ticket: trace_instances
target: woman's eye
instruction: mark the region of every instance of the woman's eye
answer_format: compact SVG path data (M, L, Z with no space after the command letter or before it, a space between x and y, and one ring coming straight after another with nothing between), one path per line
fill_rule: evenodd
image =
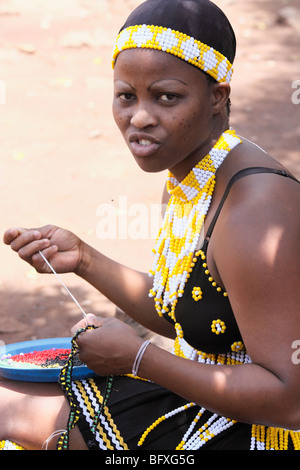
M159 96L159 98L160 100L168 103L172 103L172 102L176 101L177 97L175 94L169 93L164 93Z
M118 93L117 96L121 101L128 102L132 101L134 99L134 95L130 93Z

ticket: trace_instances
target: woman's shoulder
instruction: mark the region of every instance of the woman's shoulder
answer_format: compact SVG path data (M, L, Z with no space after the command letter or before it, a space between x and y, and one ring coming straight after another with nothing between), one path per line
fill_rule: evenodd
M255 202L261 203L264 202L261 206L262 211L270 203L277 201L280 202L283 196L294 198L300 197L300 185L295 180L298 178L283 163L277 160L256 144L242 137L242 143L235 148L228 156L223 165L222 172L220 176L220 187L219 194L224 193L232 178L234 178L234 184L230 189L230 193L228 197L231 201L232 205L238 209L242 206L244 211L246 204L253 206Z
M222 174L222 195L233 175L238 173L242 176L235 181L230 190L220 213L218 221L215 227L213 244L215 255L218 250L218 246L226 247L234 252L237 245L241 245L246 256L259 247L274 242L275 233L281 233L281 239L292 244L299 239L300 225L299 207L300 203L300 183L287 176L293 176L291 172L280 163L270 156L257 146L247 141L243 141L229 158ZM247 171L248 168L262 168L260 173Z
M249 140L243 136L239 136L241 139L241 144L235 147L230 153L223 165L227 178L230 174L232 175L237 172L244 169L254 167L259 167L285 171L288 174L295 177L290 169L285 166L283 162L276 159L256 143Z

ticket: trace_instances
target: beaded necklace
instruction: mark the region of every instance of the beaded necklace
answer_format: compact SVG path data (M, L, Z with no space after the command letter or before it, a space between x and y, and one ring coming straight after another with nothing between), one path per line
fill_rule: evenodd
M166 312L176 323L175 314L175 309L179 299L183 294L185 285L196 262L195 253L199 244L205 218L210 206L215 186L215 173L230 151L242 141L233 130L227 130L221 136L213 148L191 171L180 184L169 171L167 183L167 190L171 196L167 208L162 225L157 238L154 250L154 260L152 268L148 274L153 277L153 286L149 293L149 297L154 297L155 307L160 317Z

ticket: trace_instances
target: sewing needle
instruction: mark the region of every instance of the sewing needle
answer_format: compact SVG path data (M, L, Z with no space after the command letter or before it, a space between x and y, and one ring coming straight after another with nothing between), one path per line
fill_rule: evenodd
M45 257L41 251L39 251L39 253L48 266L59 281L65 289L72 299L74 301L81 311L85 320L86 324L87 327L88 325L86 312L84 311L79 303L73 295L69 290L58 274L56 272L50 263Z

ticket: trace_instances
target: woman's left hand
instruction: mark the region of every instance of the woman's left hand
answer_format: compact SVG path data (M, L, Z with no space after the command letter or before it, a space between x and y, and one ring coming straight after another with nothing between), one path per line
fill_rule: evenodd
M79 359L95 372L99 375L108 375L112 374L117 375L131 373L133 364L137 353L143 341L132 328L116 318L106 318L98 317L92 314L88 314L86 318L88 324L96 327L96 329L90 329L80 334L76 340L79 348ZM82 320L71 329L73 335L81 328L86 327L86 321Z

